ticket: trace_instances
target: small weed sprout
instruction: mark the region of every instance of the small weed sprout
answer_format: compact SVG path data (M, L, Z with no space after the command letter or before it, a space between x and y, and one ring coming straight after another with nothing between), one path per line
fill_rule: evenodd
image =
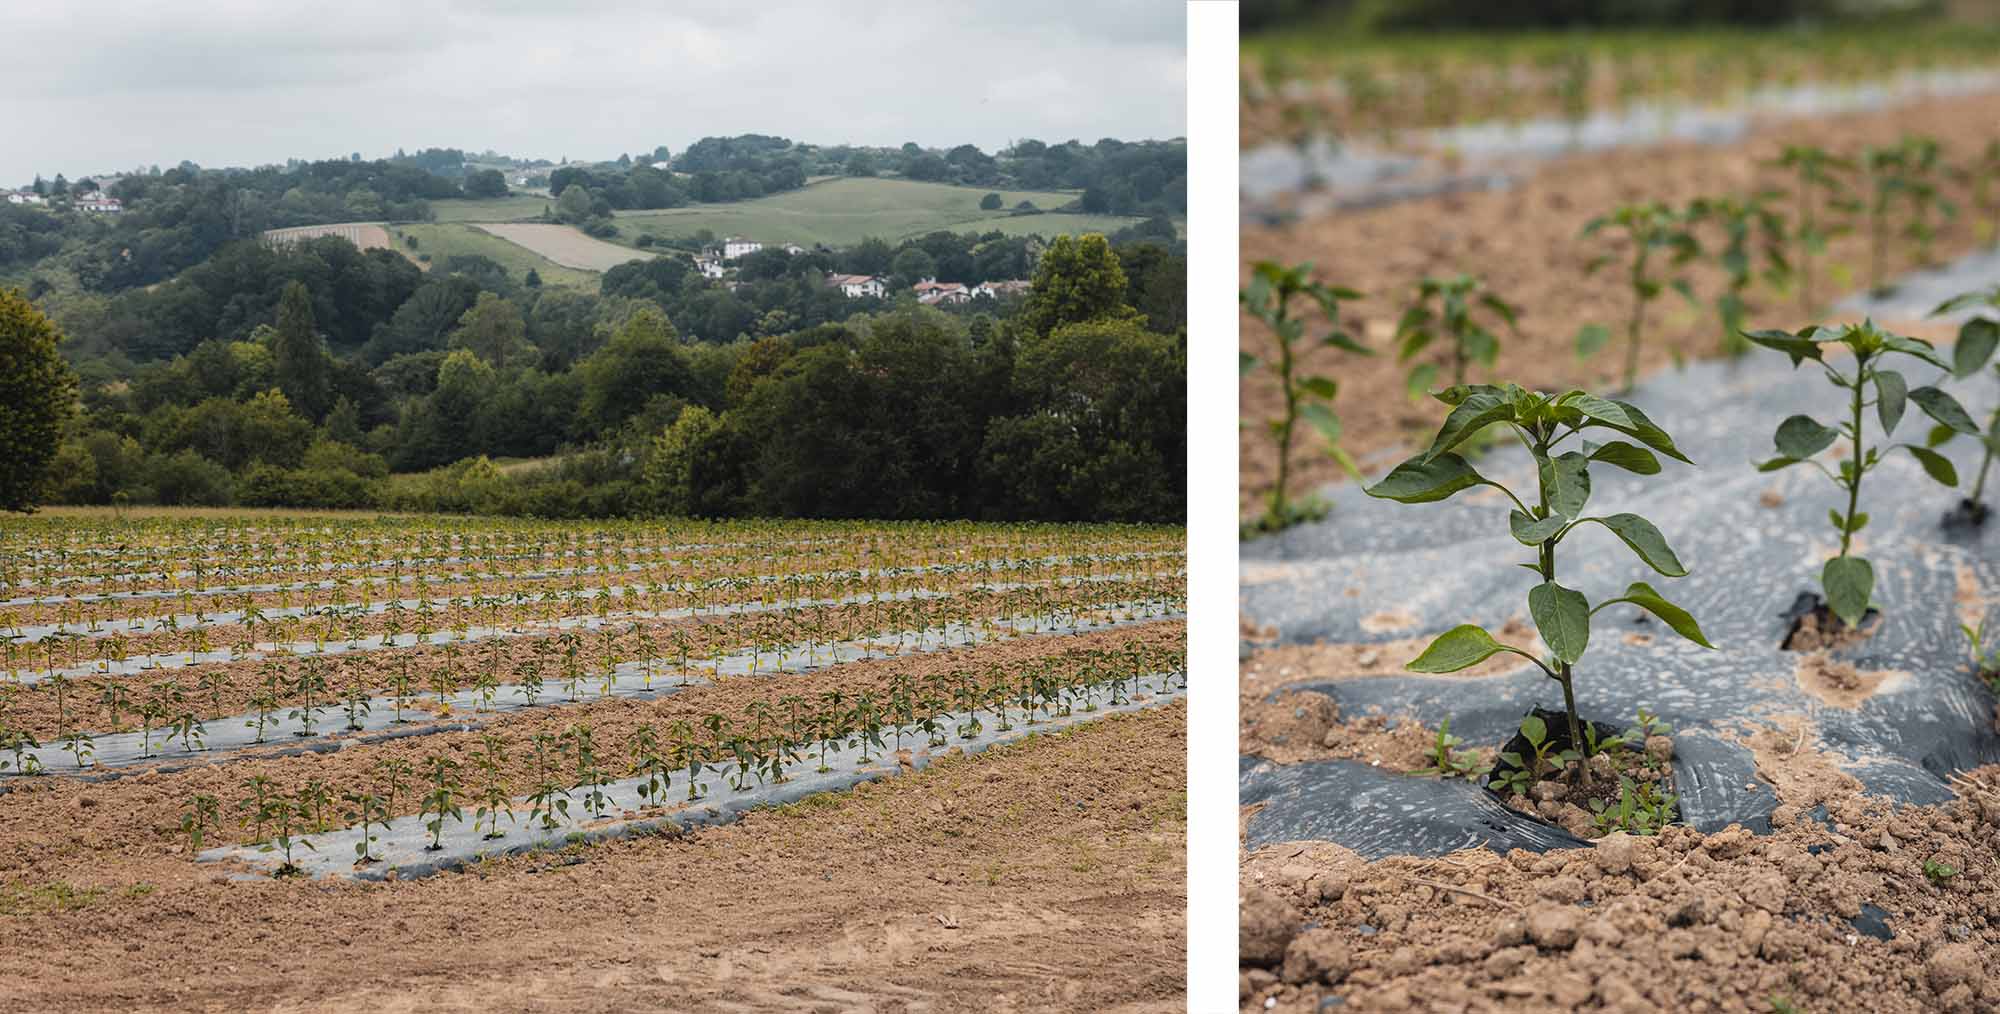
M1977 626L1961 623L1960 628L1968 643L1970 662L1973 673L2000 691L2000 644L1993 644L1987 640L1987 623L1983 619Z
M1438 637L1405 668L1422 673L1446 673L1465 669L1504 651L1529 659L1562 687L1572 743L1583 743L1573 686L1574 668L1584 654L1594 613L1618 603L1630 604L1661 618L1676 633L1704 647L1711 647L1694 618L1641 581L1630 584L1623 595L1591 605L1584 594L1557 583L1557 548L1568 535L1584 524L1597 524L1612 532L1649 567L1668 578L1688 573L1655 525L1636 514L1586 515L1592 463L1612 465L1645 476L1662 470L1655 452L1688 462L1669 435L1632 405L1574 390L1554 396L1509 385L1454 387L1436 395L1452 409L1428 450L1402 463L1366 492L1372 496L1413 504L1440 501L1466 489L1484 485L1499 489L1515 504L1508 523L1514 539L1535 552L1534 562L1524 565L1541 579L1529 594L1529 610L1551 654L1547 660L1521 648L1502 644L1477 625L1462 625ZM1501 484L1482 475L1453 450L1485 426L1508 424L1535 458L1538 474L1538 498L1532 505ZM1599 428L1639 441L1613 440L1601 446L1580 435ZM1576 436L1581 447L1558 453L1557 447ZM1588 770L1578 765L1578 777L1588 783Z
M1947 886L1947 882L1959 875L1959 870L1952 866L1934 859L1925 859L1922 866L1922 871L1926 879L1935 887L1943 888Z
M1614 804L1594 799L1589 802L1595 825L1602 832L1622 831L1640 835L1654 835L1675 819L1678 797L1674 794L1661 795L1653 784L1637 782L1620 774L1619 779L1619 799Z
M1399 320L1396 335L1399 361L1409 362L1441 337L1446 340L1446 360L1451 370L1451 385L1465 384L1467 365L1476 364L1491 369L1497 357L1500 342L1489 327L1475 317L1475 308L1483 307L1518 336L1518 308L1497 296L1476 276L1462 274L1451 278L1425 278L1420 281L1413 301ZM1410 371L1407 387L1412 397L1422 396L1437 381L1440 372L1437 363L1421 362Z
M1700 243L1687 227L1688 217L1658 202L1624 206L1587 222L1580 235L1587 238L1609 227L1623 233L1630 259L1625 280L1632 297L1632 308L1626 324L1626 355L1623 370L1622 391L1630 392L1635 386L1645 314L1648 305L1670 286L1693 305L1696 301L1685 277L1666 277L1656 272L1655 254L1669 254L1668 267L1679 268L1700 254ZM1577 353L1581 358L1591 356L1609 340L1609 332L1602 326L1588 325L1577 336ZM1607 253L1594 258L1586 267L1586 274L1592 274L1614 259L1615 254Z
M1808 358L1821 365L1829 382L1850 392L1848 418L1830 428L1801 413L1783 420L1773 437L1779 455L1756 465L1764 473L1804 463L1818 469L1847 493L1846 511L1830 510L1829 519L1840 536L1839 554L1824 565L1821 580L1828 608L1847 626L1856 627L1866 615L1875 581L1871 563L1850 553L1853 535L1866 526L1870 515L1858 510L1862 480L1886 457L1882 448L1867 446L1864 409L1874 406L1885 439L1892 435L1910 402L1941 424L1959 432L1976 433L1973 422L1956 400L1933 385L1911 389L1902 374L1880 366L1887 355L1900 354L1949 370L1927 342L1887 332L1868 322L1836 328L1811 325L1796 334L1775 330L1745 332L1751 342L1788 354L1795 369ZM1908 450L1933 480L1953 488L1959 481L1950 460L1926 447L1902 442L1888 448ZM1829 342L1846 345L1856 360L1854 374L1845 374L1824 359L1821 346ZM1840 438L1847 440L1849 453L1839 459L1837 475L1814 458Z
M1469 752L1462 752L1454 749L1463 743L1462 738L1449 734L1450 719L1446 716L1437 732L1431 752L1431 764L1424 768L1410 772L1414 775L1436 775L1442 778L1460 777L1469 778L1478 768L1477 758Z
M1277 531L1303 520L1314 520L1325 515L1325 505L1314 501L1295 504L1287 496L1296 425L1302 420L1313 426L1325 440L1329 454L1358 481L1361 475L1353 459L1339 446L1340 424L1331 407L1338 390L1337 381L1323 375L1300 376L1297 362L1305 336L1305 320L1291 316L1291 300L1302 295L1318 306L1331 327L1320 343L1364 355L1373 354L1340 327L1339 306L1342 301L1362 298L1358 292L1313 281L1311 263L1288 267L1271 262L1259 262L1241 298L1250 313L1269 327L1277 338L1278 358L1269 364L1246 352L1240 355L1240 374L1247 375L1261 366L1268 366L1277 378L1284 401L1283 415L1267 424L1278 451L1277 475L1266 513L1256 526L1261 531Z

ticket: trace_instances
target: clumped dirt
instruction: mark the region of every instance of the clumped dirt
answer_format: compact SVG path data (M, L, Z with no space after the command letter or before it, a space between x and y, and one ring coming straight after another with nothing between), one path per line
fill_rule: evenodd
M1907 672L1896 670L1859 670L1853 665L1820 652L1814 652L1799 658L1795 668L1799 688L1830 706L1852 710L1879 691L1893 689L1910 676Z
M1872 608L1864 615L1859 625L1850 626L1822 604L1799 616L1781 644L1785 651L1820 652L1833 650L1862 642L1871 637L1880 624L1881 614Z
M1774 998L1811 1011L1983 1011L2000 1004L2000 767L1987 767L1960 779L1963 798L1937 807L1902 807L1851 794L1836 801L1825 824L1802 813L1763 838L1735 826L1708 836L1677 826L1654 838L1612 834L1592 848L1547 853L1466 851L1434 859L1396 858L1370 863L1331 843L1276 843L1244 859L1241 996L1245 1011L1320 1012L1332 997L1345 1009L1369 1011L1772 1010ZM1957 872L1936 881L1925 875L1926 860ZM1890 938L1870 934L1877 913Z
M0 949L0 994L15 1006L63 1012L111 1009L506 1010L1178 1010L1184 1005L1185 706L1178 704L939 764L921 772L682 837L632 840L488 862L466 873L391 884L230 882L177 856L135 854L100 863L72 861L60 880L14 872L0 880L0 922L13 940L43 943ZM44 825L44 847L68 834Z
M1622 203L1655 199L1679 206L1698 196L1748 193L1763 185L1792 190L1792 180L1765 165L1789 143L1817 144L1844 153L1912 134L1962 138L1967 123L1990 123L2000 116L2000 95L1929 100L1888 111L1797 121L1770 127L1735 145L1676 144L1578 155L1544 166L1531 178L1507 190L1455 194L1271 226L1245 221L1241 231L1242 285L1254 261L1315 262L1321 280L1351 287L1370 297L1343 305L1346 326L1378 351L1367 358L1316 345L1303 352L1300 369L1336 378L1343 445L1371 474L1386 470L1444 418L1444 405L1402 397L1411 363L1398 363L1390 337L1419 277L1481 274L1498 294L1521 307L1520 335L1503 334L1496 367L1470 373L1474 383L1504 378L1531 387L1613 389L1622 366L1622 326L1631 305L1618 270L1584 274L1585 263L1608 247L1577 239L1585 221ZM1721 334L1714 315L1670 295L1651 304L1640 362L1642 373L1668 368L1678 359L1719 355ZM1276 451L1260 424L1241 430L1240 512L1246 516L1258 509L1276 475ZM1823 298L1865 284L1866 238L1856 233L1834 240L1820 263L1817 291ZM1804 323L1796 296L1758 287L1748 293L1750 326L1795 329ZM1259 370L1242 381L1240 413L1245 420L1273 419L1281 410L1281 392L1268 371ZM1310 441L1294 451L1293 479L1300 494L1346 475ZM1611 325L1618 340L1585 363L1572 352L1575 333L1585 321ZM1953 257L1978 243L1972 214L1942 228L1933 255ZM1274 341L1268 329L1246 313L1240 318L1242 350L1269 358ZM1704 302L1723 289L1719 269L1698 266L1688 274ZM1915 336L1949 341L1954 329L1920 322L1883 321ZM1911 267L1908 248L1898 246L1889 270ZM1964 188L1948 183L1949 198L1968 208ZM1962 159L1971 153L1961 141L1949 157ZM1845 286L1831 275L1834 264L1848 276Z

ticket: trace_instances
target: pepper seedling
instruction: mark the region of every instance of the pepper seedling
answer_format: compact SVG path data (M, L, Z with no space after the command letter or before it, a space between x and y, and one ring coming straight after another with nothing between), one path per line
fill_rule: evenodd
M1518 336L1518 309L1488 289L1480 277L1462 274L1449 278L1423 278L1418 284L1414 300L1400 318L1395 337L1399 344L1398 360L1407 363L1442 336L1449 342L1445 352L1453 386L1463 384L1468 364L1479 364L1490 369L1496 360L1500 342L1490 328L1474 316L1475 307L1484 307ZM1412 397L1422 396L1436 381L1440 372L1438 364L1424 361L1410 371L1407 387Z
M1952 374L1959 379L1967 379L1979 373L1992 360L1996 377L2000 377L2000 360L1994 360L1995 347L2000 347L2000 324L1988 317L1975 317L1962 324L1953 348ZM1968 510L1975 523L1983 522L1988 510L1983 500L1983 492L1995 457L2000 455L2000 404L1996 404L1983 433L1974 435L1983 448L1979 471L1966 501ZM2000 310L2000 284L1986 289L1962 294L1945 301L1932 311L1933 316L1972 307ZM1948 427L1940 426L1934 429L1927 443L1935 448L1957 434Z
M1635 514L1588 515L1584 512L1591 492L1590 465L1607 464L1641 475L1657 474L1662 466L1655 452L1692 464L1665 432L1633 405L1575 390L1556 395L1535 392L1510 384L1454 387L1434 395L1452 409L1429 448L1399 465L1365 492L1371 496L1413 504L1440 501L1471 487L1490 486L1500 490L1515 504L1508 517L1512 537L1537 554L1528 567L1542 579L1529 593L1529 610L1550 652L1549 658L1498 641L1478 625L1463 624L1438 637L1405 668L1419 673L1448 673L1464 669L1504 651L1529 659L1562 687L1572 743L1584 743L1575 701L1574 669L1587 647L1592 616L1615 603L1627 603L1654 614L1681 636L1711 648L1694 617L1643 582L1632 582L1623 595L1591 605L1585 594L1557 583L1557 550L1565 538L1584 524L1598 524L1619 537L1648 567L1669 578L1688 573L1654 524ZM1501 483L1483 476L1453 450L1481 429L1496 423L1510 426L1529 450L1537 467L1538 497L1531 505ZM1598 428L1639 442L1615 439L1601 446L1580 435ZM1576 436L1580 447L1558 452L1557 447ZM1589 772L1579 764L1572 769L1587 785Z
M1753 343L1785 353L1795 369L1809 358L1821 366L1829 382L1849 392L1848 418L1831 428L1802 413L1780 422L1773 439L1779 455L1757 464L1759 472L1770 472L1803 463L1818 469L1847 493L1846 511L1829 510L1829 519L1840 536L1840 552L1823 566L1821 582L1828 608L1848 627L1857 627L1866 615L1875 582L1872 563L1851 553L1853 535L1867 525L1869 515L1858 509L1863 478L1886 458L1881 447L1867 447L1864 409L1875 406L1884 440L1891 436L1911 403L1942 425L1961 433L1977 433L1974 423L1955 399L1933 385L1911 389L1901 373L1881 367L1887 355L1903 355L1949 371L1930 343L1882 330L1871 321L1836 328L1812 324L1795 334L1777 329L1745 332ZM1907 450L1933 480L1953 488L1959 483L1954 466L1942 454L1917 444L1899 443L1888 448ZM1822 346L1829 342L1845 345L1855 357L1855 370L1850 376L1824 360ZM1839 460L1837 475L1814 458L1842 438L1848 442L1848 453Z
M1712 222L1720 228L1725 239L1715 253L1715 261L1727 277L1725 290L1715 298L1715 307L1722 329L1722 351L1735 357L1751 348L1741 335L1747 309L1743 294L1760 274L1769 284L1780 285L1791 275L1791 265L1785 254L1787 239L1785 217L1775 209L1775 202L1784 195L1774 190L1764 190L1747 197L1699 198L1689 204L1686 215L1690 223ZM1764 263L1761 273L1756 268L1754 256L1760 254Z
M1797 172L1797 186L1793 196L1797 202L1798 220L1793 237L1797 245L1800 285L1801 311L1807 315L1815 314L1814 291L1814 258L1824 254L1830 239L1849 230L1845 225L1823 223L1815 191L1823 193L1827 210L1852 213L1859 206L1850 195L1844 177L1856 167L1852 161L1815 146L1790 145L1786 147L1774 166Z
M1257 526L1263 531L1277 531L1297 522L1325 516L1325 505L1311 500L1297 505L1288 499L1291 456L1297 424L1302 420L1313 426L1325 440L1329 455L1359 481L1359 467L1339 445L1341 426L1331 407L1339 388L1335 379L1324 375L1301 376L1298 363L1307 322L1290 314L1293 298L1303 295L1318 306L1331 326L1320 344L1363 355L1373 354L1339 326L1339 303L1362 298L1358 291L1313 281L1311 263L1288 267L1269 261L1256 263L1249 286L1240 295L1249 312L1269 327L1277 339L1278 357L1268 364L1249 353L1240 353L1240 375L1245 376L1267 364L1278 380L1284 404L1282 416L1267 423L1278 452L1277 476L1266 513Z
M1687 279L1678 276L1668 277L1656 272L1655 253L1669 254L1668 268L1677 270L1700 254L1699 242L1687 226L1687 216L1657 201L1623 206L1587 222L1580 235L1587 238L1611 226L1624 234L1630 259L1625 278L1633 301L1626 326L1626 351L1622 390L1630 392L1635 386L1646 307L1667 288L1672 288L1693 304L1697 303ZM1579 331L1576 344L1579 357L1591 356L1609 340L1609 331L1600 325L1588 325ZM1586 267L1586 275L1593 274L1615 258L1612 252L1595 257Z

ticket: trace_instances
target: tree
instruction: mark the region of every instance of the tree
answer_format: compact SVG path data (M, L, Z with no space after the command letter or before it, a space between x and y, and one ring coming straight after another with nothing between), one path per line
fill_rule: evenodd
M509 192L505 179L500 171L492 169L474 171L467 175L463 187L466 196L472 198L498 198L507 196Z
M1059 236L1053 240L1041 258L1019 318L1031 334L1046 335L1064 325L1103 319L1130 319L1137 313L1124 302L1128 281L1116 255L1103 235L1090 234L1079 237Z
M999 193L988 193L980 200L980 209L989 211L998 210L1003 207L1003 200Z
M891 263L890 270L898 287L906 288L924 279L935 277L938 268L933 257L925 251L916 247L908 247L896 254Z
M656 307L646 306L638 310L604 346L577 367L584 387L580 413L593 431L608 432L629 417L639 413L653 397L678 395L691 387L692 376L673 325Z
M529 362L537 352L527 339L525 323L518 309L513 302L492 292L481 292L473 305L460 319L459 326L450 337L447 348L468 350L498 370Z
M19 292L0 289L0 453L0 510L31 512L49 487L63 429L75 409L77 379L56 349L63 337L56 327Z
M590 193L582 184L572 183L562 190L556 202L556 212L559 219L574 225L588 220L592 214L593 205Z
M278 303L272 352L278 385L292 406L309 420L319 421L329 406L331 364L315 326L310 294L303 284L293 280L285 286Z

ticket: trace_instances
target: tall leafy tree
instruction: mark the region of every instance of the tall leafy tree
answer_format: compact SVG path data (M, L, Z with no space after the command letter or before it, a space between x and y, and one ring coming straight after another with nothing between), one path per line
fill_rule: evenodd
M285 286L278 304L272 351L276 377L280 389L295 409L310 420L319 421L330 406L331 365L322 340L315 327L310 295L304 284L294 281Z
M1136 314L1125 302L1128 278L1105 236L1090 234L1079 237L1057 236L1043 254L1034 275L1032 288L1019 316L1022 323L1031 334L1045 335L1064 325L1103 319L1128 319Z
M62 431L75 408L77 379L56 349L62 337L57 328L20 293L0 289L0 510L31 512L48 487Z

